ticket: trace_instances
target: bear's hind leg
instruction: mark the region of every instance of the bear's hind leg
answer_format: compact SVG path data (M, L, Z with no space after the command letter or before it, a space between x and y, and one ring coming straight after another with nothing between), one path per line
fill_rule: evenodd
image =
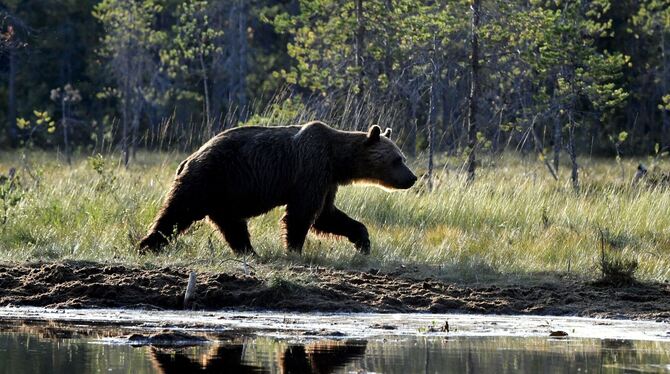
M248 231L246 219L223 219L214 215L209 215L210 221L220 230L228 244L236 255L256 255L250 241L250 235Z

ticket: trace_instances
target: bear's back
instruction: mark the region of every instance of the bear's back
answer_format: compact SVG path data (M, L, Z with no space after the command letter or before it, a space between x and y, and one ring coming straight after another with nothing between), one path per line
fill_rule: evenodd
M268 127L246 126L225 131L215 136L187 159L184 166L179 166L185 170L179 177L184 183L201 186L203 194L211 196L214 204L225 206L235 215L246 217L258 215L276 206L286 204L288 197L295 189L295 183L305 183L307 180L298 180L297 173L304 172L305 163L301 160L302 156L295 145L296 136L303 127L299 126Z

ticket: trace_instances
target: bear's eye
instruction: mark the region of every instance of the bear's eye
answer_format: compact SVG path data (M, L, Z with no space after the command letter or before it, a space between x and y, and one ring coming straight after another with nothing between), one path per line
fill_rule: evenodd
M402 163L403 162L401 157L396 157L392 162L394 166L400 166Z

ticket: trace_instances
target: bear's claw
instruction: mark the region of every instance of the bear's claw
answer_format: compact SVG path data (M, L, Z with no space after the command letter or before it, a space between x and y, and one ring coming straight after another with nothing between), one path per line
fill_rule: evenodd
M366 238L359 241L355 243L354 244L356 248L361 254L368 255L370 254L370 250L371 246L370 240Z
M258 256L256 252L253 248L246 248L242 249L233 249L233 251L237 257L256 257Z
M167 238L159 232L152 232L145 237L141 240L138 246L138 250L141 254L145 254L149 252L158 253L168 242Z

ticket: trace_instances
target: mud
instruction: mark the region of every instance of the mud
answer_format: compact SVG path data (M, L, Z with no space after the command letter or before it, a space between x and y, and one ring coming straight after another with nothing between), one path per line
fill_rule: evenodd
M219 310L223 309L250 310L262 309L310 312L413 312L544 315L642 319L670 322L670 284L642 283L621 287L602 286L585 280L565 278L556 281L515 284L468 284L448 283L433 279L419 279L399 272L386 273L373 270L367 272L296 266L290 269L296 280L289 275L285 280L270 282L253 275L214 273L198 273L193 308L203 310ZM146 269L117 265L112 266L83 262L60 262L56 263L12 264L0 265L0 306L41 306L55 308L128 308L156 310L183 309L184 294L190 270L183 268Z

